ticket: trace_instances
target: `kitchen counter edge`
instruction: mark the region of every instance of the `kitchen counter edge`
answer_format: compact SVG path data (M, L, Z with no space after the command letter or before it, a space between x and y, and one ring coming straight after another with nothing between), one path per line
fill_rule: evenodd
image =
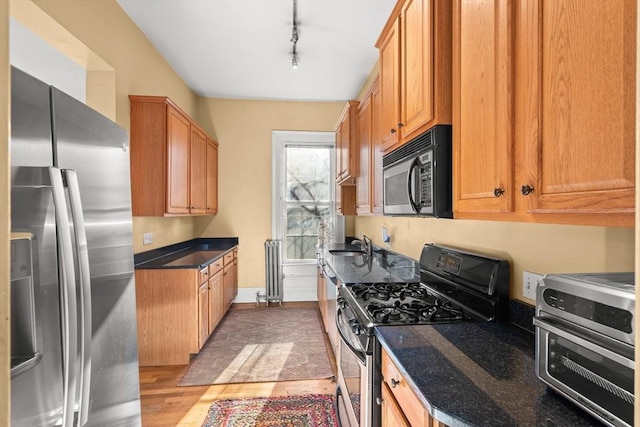
M238 247L240 240L236 237L226 237L222 238L198 238L135 254L134 255L134 269L176 269L203 268L221 258L230 251ZM221 252L199 263L193 263L182 265L166 265L183 257L199 252L213 252L211 251Z
M534 335L510 324L504 323L471 322L439 325L381 326L375 328L377 337L412 389L433 417L451 427L528 425L533 426L561 425L569 427L603 426L600 422L565 398L546 387L535 375L535 352Z

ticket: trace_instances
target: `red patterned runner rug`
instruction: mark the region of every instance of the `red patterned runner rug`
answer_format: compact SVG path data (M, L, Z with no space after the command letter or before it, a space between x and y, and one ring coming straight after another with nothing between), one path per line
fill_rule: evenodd
M255 426L264 427L334 427L338 425L335 404L333 395L325 394L311 394L307 395L274 397L262 398L221 400L213 403L201 427L251 427Z

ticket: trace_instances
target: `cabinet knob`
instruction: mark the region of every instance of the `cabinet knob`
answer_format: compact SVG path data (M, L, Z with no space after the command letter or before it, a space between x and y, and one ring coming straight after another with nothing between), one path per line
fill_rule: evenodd
M383 406L381 405L385 402L384 401L382 398L378 397L376 399L376 404L379 406Z
M389 131L393 134L397 133L396 132L396 129L394 128L393 128Z
M401 122L398 122L397 126L399 127L397 128L400 128L404 126L405 125Z
M495 197L499 197L505 193L505 190L499 187L494 189L494 195Z
M399 380L395 380L393 377L391 380L391 387L394 388L401 382Z
M530 193L534 192L534 188L528 185L523 185L521 188L521 190L522 194L526 196L527 195L532 194Z

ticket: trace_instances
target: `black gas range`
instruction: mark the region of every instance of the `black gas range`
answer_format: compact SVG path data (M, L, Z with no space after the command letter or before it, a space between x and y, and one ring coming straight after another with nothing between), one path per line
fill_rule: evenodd
M375 326L429 324L447 322L483 321L488 322L508 320L510 275L508 261L427 243L423 248L420 260L420 282L346 283L338 289L338 307L336 321L341 339L338 358L340 393L350 396L350 399L342 399L344 409L340 407L342 425L366 427L376 427L380 425L380 409L376 402L380 396L379 349L374 330ZM355 369L356 364L360 364L360 369ZM358 399L360 404L353 405Z

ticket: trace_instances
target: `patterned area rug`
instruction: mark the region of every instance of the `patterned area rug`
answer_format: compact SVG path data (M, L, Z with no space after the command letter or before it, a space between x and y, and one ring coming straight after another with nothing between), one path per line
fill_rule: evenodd
M179 384L181 386L311 379L328 378L333 375L324 339L324 333L320 323L318 311L312 307L281 307L277 306L230 310L193 362Z
M313 395L292 396L231 400L221 400L213 403L205 420L201 427L250 427L254 426L267 427L333 427L338 425L333 395L325 395L311 394Z

